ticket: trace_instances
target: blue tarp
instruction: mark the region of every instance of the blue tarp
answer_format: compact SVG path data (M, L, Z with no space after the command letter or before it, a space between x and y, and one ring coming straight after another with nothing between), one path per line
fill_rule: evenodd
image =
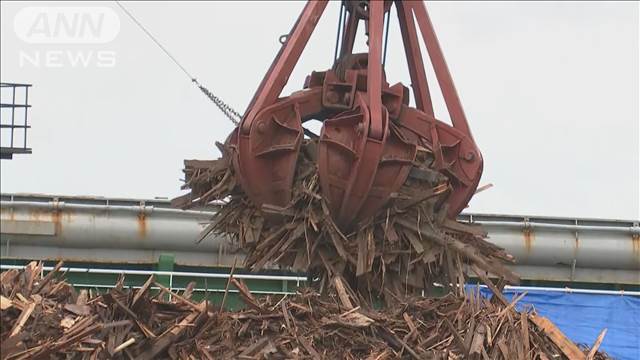
M625 295L591 294L526 289L526 296L517 305L518 309L533 306L539 315L549 318L564 334L574 342L591 346L603 328L608 328L607 333L600 348L616 359L625 360L640 360L640 297ZM504 294L510 300L524 291L505 289ZM481 293L489 297L492 293L486 288L481 288ZM469 289L476 288L470 285Z

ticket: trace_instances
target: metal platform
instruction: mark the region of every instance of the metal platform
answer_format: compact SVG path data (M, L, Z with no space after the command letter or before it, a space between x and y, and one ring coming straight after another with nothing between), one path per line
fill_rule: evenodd
M0 83L0 159L12 159L14 154L32 154L32 149L27 146L27 130L31 127L28 123L28 111L31 106L28 102L28 97L29 89L32 85L28 84L8 83Z

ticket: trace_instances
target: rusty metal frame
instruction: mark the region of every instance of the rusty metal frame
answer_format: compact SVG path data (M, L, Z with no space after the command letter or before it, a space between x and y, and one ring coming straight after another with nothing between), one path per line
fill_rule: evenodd
M287 37L284 45L279 52L263 80L248 108L240 126L243 133L248 133L258 111L274 103L277 99L285 85L317 24L328 3L328 0L319 0L315 1L308 1L294 26Z
M343 33L341 44L340 54L339 58L351 53L352 53L359 22L358 16L353 12L347 12L347 19L345 29Z
M242 187L256 205L269 204L286 207L290 200L295 166L303 135L302 123L312 117L324 122L319 142L318 165L322 190L339 225L347 227L370 216L387 201L388 197L404 183L418 146L423 146L434 153L434 168L448 176L453 190L449 198L448 215L453 218L465 207L477 187L482 171L482 157L472 137L466 117L423 1L343 1L346 17L339 22L340 53L331 70L312 74L305 83L305 90L288 97L278 98L326 7L328 1L320 0L307 3L258 88L239 126L229 138L234 156L234 165ZM390 87L383 74L382 53L385 15L395 3L416 104L416 109L408 107L407 91L401 83ZM419 42L420 35L423 40L452 122L452 127L436 119ZM357 30L361 19L367 32L369 49L365 59L352 52Z
M32 85L28 84L8 83L2 82L0 85L2 92L2 98L0 101L0 106L3 110L0 116L0 131L3 140L9 139L7 147L7 143L0 144L0 159L12 159L14 154L32 154L32 149L27 146L27 135L28 131L31 127L28 120L28 114L31 107L29 103L29 90ZM17 95L22 94L23 102L16 102ZM23 132L21 137L19 131Z
M259 205L267 203L284 206L290 201L290 189L295 168L295 162L303 134L300 119L266 119L257 127L253 129L259 114L276 103L289 77L327 5L328 0L308 1L258 88L238 128L231 137L235 142L236 155L233 162L239 177L239 181L252 200ZM274 134L263 130L277 125L288 134L284 139L266 138ZM280 140L282 144L273 143L272 151L268 153L255 152L261 143ZM297 113L297 104L291 103L293 111Z
M431 21L428 15L424 1L408 1L407 4L413 9L415 17L421 31L425 45L430 57L432 65L451 119L454 128L458 129L467 136L473 139L463 108L441 48Z
M405 50L405 52L411 80L411 84L414 94L416 108L426 113L431 116L434 116L434 111L427 81L425 69L420 47L412 10L411 5L405 6L404 2L396 1L398 19Z

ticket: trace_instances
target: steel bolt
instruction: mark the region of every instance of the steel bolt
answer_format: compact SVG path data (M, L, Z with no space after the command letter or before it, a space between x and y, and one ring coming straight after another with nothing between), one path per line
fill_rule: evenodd
M474 152L470 151L466 153L464 157L465 160L470 161L474 160L475 156Z

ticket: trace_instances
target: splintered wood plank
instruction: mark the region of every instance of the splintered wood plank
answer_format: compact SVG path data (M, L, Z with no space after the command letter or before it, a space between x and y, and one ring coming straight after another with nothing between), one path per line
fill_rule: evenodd
M537 327L543 330L548 337L558 346L565 356L566 356L570 359L585 359L585 354L571 341L550 321L547 318L531 314L531 319Z
M79 316L83 316L90 315L92 310L90 306L84 305L70 304L66 304L62 307L66 310L74 314Z
M287 308L286 304L283 300L281 303L281 311L283 315L285 322L286 327L289 332L293 334L295 333L292 330L291 322L289 318L289 312Z
M123 311L134 320L138 320L138 317L136 313L132 311L129 307L124 304L114 296L111 294L106 294L102 296L109 301L110 301L116 304L118 308L119 308Z
M529 358L530 347L529 336L529 331L528 314L524 311L523 310L520 314L520 320L522 335L523 347L525 358Z
M135 343L135 338L131 337L133 338L130 338L126 341L119 345L113 350L113 354L115 354L123 350L131 345Z
M462 354L466 354L467 352L464 341L463 340L449 319L445 317L444 321L447 327L451 333L459 349Z
M593 360L607 332L607 328L606 328L601 331L601 332L594 343L586 358L588 360Z
M204 305L204 303L198 304L196 304L190 300L183 297L178 294L173 292L161 284L154 280L153 284L157 287L163 292L169 295L170 295L172 300L176 299L185 304L194 310L199 311L201 311Z
M159 354L163 352L166 348L176 341L182 334L193 322L200 313L195 311L188 315L180 322L172 327L171 329L155 339L151 346L137 357L137 359L144 360L149 360L157 358Z
M510 302L506 298L502 293L485 274L483 270L472 264L471 268L478 277L482 282L484 284L491 290L493 294L503 305L508 306Z
M213 168L217 165L220 166L220 161L218 160L184 160L184 166L196 169L209 169Z
M77 305L86 305L89 297L88 291L85 289L80 290L80 291L75 303Z
M264 310L256 300L246 285L242 280L231 277L230 280L233 285L238 289L241 299L248 305L252 308L259 311L259 312L263 312Z
M268 337L263 337L261 339L249 346L237 356L252 359L256 357L254 356L258 353L269 344L270 340Z
M486 329L483 323L480 323L476 328L473 335L473 338L470 345L469 352L469 357L476 358L486 353L484 346L484 343L486 335Z
M412 231L402 231L403 234L410 242L417 254L421 254L425 251L424 247L422 243L416 234Z
M234 275L235 270L237 263L237 255L234 259L234 262L231 269L229 276L227 280L223 297L220 306L220 314L223 310L224 312L224 308L226 301L226 299L228 295L229 287L231 283L231 281Z
M347 260L351 258L343 243L343 236L341 236L337 229L336 230L333 226L329 226L328 231L329 236L332 241L335 248L338 253L342 259Z
M368 257L367 250L367 243L364 231L360 231L357 236L358 251L357 255L356 276L360 276L366 273L366 261Z
M497 343L499 351L501 352L503 359L508 360L512 359L511 358L509 349L505 342L504 338L502 339L500 339L498 343Z
M354 310L359 309L358 307L341 314L338 318L340 323L347 326L357 328L362 328L367 327L374 323L374 320L359 312Z
M1 295L0 296L0 310L5 310L13 306L13 302L9 299Z
M18 334L22 329L29 318L31 314L34 310L36 306L36 302L32 302L27 305L27 306L21 313L16 322L9 336L10 337L12 337Z
M341 302L343 306L344 307L349 310L353 309L354 307L347 293L343 282L341 278L339 277L334 277L333 279L336 291Z
M65 261L60 261L55 265L54 269L45 276L39 283L37 287L34 292L35 293L39 293L52 279L58 272L63 265Z
M26 278L26 283L24 287L21 291L24 295L28 297L31 293L33 289L33 285L34 281L41 273L42 263L38 263L32 260L25 268L23 273Z
M415 325L410 315L405 312L403 312L403 318L405 321L410 331L406 336L406 339L410 339L414 340L418 334L418 329Z
M131 307L134 307L137 302L142 296L146 294L147 291L151 285L154 281L154 275L152 274L143 285L136 293L131 303Z
M298 342L304 347L314 360L318 360L322 359L322 358L315 348L312 345L309 341L304 338L304 337L301 336L297 338Z

